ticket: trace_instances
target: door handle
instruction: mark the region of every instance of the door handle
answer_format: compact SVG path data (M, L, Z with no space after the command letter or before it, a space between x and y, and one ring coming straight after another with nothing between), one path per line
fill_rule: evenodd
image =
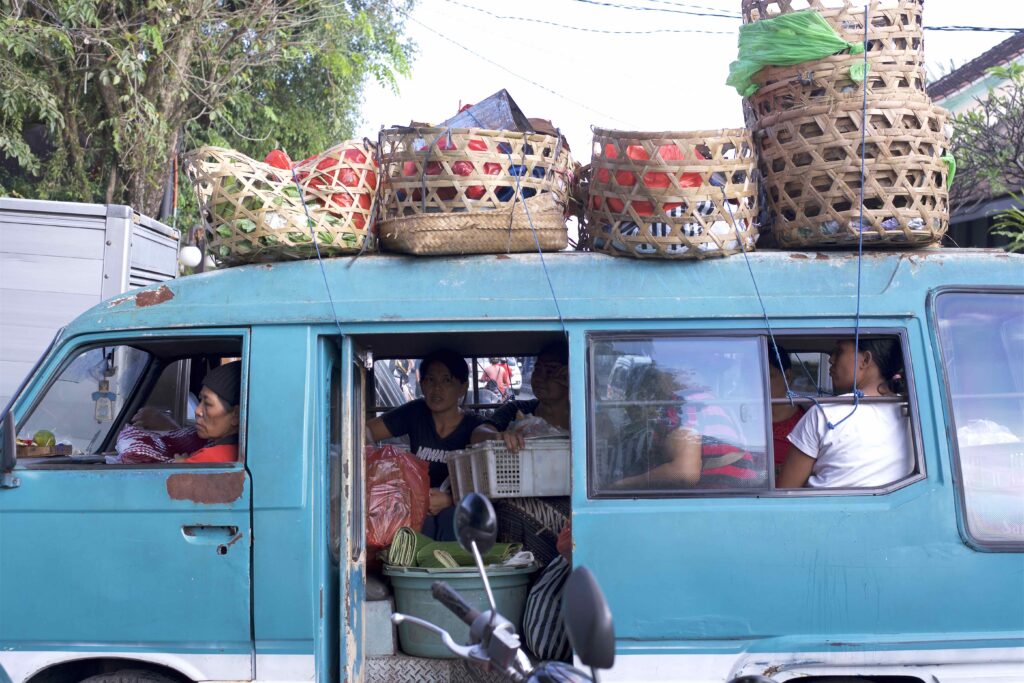
M225 543L238 535L239 530L237 526L203 525L183 525L181 530L186 541L197 545L212 545Z

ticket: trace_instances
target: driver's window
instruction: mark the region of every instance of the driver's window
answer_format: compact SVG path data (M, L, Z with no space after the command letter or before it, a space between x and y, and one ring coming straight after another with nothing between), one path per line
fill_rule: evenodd
M68 364L34 407L27 419L23 421L18 432L19 444L35 448L34 453L46 455L48 451L74 455L96 453L109 436L121 412L132 395L151 357L147 352L126 345L114 345L89 348L83 351Z

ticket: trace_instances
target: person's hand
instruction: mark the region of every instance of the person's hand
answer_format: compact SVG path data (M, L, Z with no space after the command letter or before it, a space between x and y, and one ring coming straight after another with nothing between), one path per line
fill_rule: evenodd
M525 440L522 434L518 431L514 429L510 429L500 433L501 437L508 449L514 453L515 453L522 449L525 445Z
M556 545L556 549L561 556L571 563L572 557L572 545L571 522L567 522L557 536Z
M429 514L434 515L454 504L453 498L450 493L436 488L431 488L429 492Z
M167 431L176 429L179 427L167 413L151 406L147 406L138 410L131 419L131 424L139 428L152 431Z

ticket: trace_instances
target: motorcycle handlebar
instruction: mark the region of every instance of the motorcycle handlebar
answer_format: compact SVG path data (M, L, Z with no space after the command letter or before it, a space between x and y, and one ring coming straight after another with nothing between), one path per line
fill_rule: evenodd
M435 581L432 585L431 591L434 598L440 602L465 623L471 626L481 613L465 601L459 593L444 581Z

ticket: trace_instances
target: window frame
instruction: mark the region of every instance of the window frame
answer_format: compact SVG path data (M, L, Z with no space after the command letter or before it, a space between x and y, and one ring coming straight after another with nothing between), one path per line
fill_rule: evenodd
M961 456L952 394L945 353L941 341L939 327L938 301L940 297L950 294L1007 294L1024 295L1024 288L1009 286L947 286L933 289L929 293L926 304L926 308L931 326L931 339L940 370L942 402L944 413L947 441L952 457L951 468L957 505L957 522L962 539L972 549L983 552L1021 552L1024 548L1024 541L987 541L975 537L967 522L967 506Z
M84 334L66 339L53 358L41 368L46 377L45 382L32 388L32 374L27 381L28 394L20 393L13 399L15 426L17 432L27 418L31 416L62 374L81 354L102 346L127 346L135 348L145 347L146 343L184 341L194 342L206 338L237 341L240 345L240 355L243 365L240 392L240 422L238 460L231 463L177 463L108 464L101 462L74 462L63 457L26 463L19 458L15 469L30 470L66 470L121 471L129 469L180 468L227 469L245 467L246 452L248 372L250 352L250 328L201 328L184 333L176 329L163 329ZM115 417L114 423L123 425L125 414L139 406L139 387L153 385L163 367L151 353L152 358L144 369L135 388ZM112 438L108 432L105 442ZM186 353L178 358L189 357Z
M914 470L909 476L881 487L776 489L772 465L771 399L769 395L768 344L773 336L783 346L787 338L814 337L844 338L854 336L854 327L827 327L817 326L802 328L773 326L770 332L766 327L681 329L656 328L643 330L588 330L584 336L584 376L586 421L586 466L587 498L591 500L639 499L652 500L706 498L774 498L834 496L877 496L886 495L926 479L927 469L921 434L919 408L907 327L883 326L859 327L859 335L891 337L898 339L904 362L910 438L914 461ZM593 373L595 344L599 341L614 339L704 338L758 338L761 361L761 380L765 404L769 467L768 476L769 487L744 489L679 489L652 491L596 491L596 461L594 428Z

